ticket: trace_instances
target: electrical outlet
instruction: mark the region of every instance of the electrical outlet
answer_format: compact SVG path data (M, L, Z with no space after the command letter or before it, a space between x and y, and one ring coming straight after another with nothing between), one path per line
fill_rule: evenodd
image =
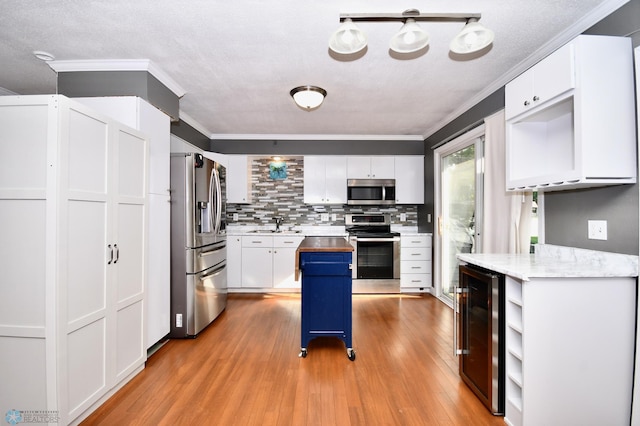
M334 212L332 215L331 213L331 221L335 222L337 220L337 216Z
M406 213L401 213L400 216L400 220L401 222L405 222L407 220Z
M233 213L233 221L237 221L239 220L239 216L238 213Z
M179 328L183 326L182 323L182 314L178 313L177 315L176 313L176 327Z
M607 220L588 220L588 239L601 240L607 240Z
M325 222L328 221L329 221L329 214L327 213L322 213L321 216L321 221Z

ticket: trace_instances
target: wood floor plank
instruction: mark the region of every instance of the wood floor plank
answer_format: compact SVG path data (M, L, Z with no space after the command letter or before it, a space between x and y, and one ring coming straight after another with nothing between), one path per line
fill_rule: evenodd
M459 377L452 345L452 316L449 308L430 295L353 295L353 346L356 352L356 361L349 361L343 341L332 338L317 338L308 343L308 357L299 359L300 341L300 295L273 295L231 294L225 312L195 339L171 340L150 357L144 370L84 421L83 425L204 425L214 424L237 425L466 425L504 425L503 419L491 415Z

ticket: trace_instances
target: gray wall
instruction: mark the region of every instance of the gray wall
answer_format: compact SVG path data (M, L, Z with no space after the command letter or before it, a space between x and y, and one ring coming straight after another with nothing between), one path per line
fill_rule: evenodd
M250 154L285 155L424 155L424 145L422 141L379 141L373 140L369 141L319 140L310 141L306 140L211 140L210 145L211 151L227 154Z

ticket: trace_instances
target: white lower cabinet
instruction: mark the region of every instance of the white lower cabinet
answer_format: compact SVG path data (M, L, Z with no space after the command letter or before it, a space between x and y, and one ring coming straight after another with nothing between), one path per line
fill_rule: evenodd
M287 289L300 288L300 282L294 280L295 264L295 251L305 236L295 235L282 235L274 236L257 234L250 236L242 236L242 244L241 259L242 265L241 288L248 288L263 289L274 288Z
M505 356L506 386L505 423L514 426L561 425L621 425L630 423L634 364L636 278L533 278L527 282L507 276L505 284L506 298L506 345ZM616 296L603 298L603 292Z
M0 364L0 411L6 413L9 409L46 411L55 416L58 424L79 422L143 368L146 360L144 304L147 275L148 142L141 134L61 95L46 96L0 96L0 232L5 249L0 257L0 268L3 272L3 284L0 288L0 299L8 301L0 312L0 347L3 355Z
M417 234L415 235L402 235L400 253L401 261L400 270L401 276L400 281L401 287L401 291L421 291L432 286L432 238L431 234Z

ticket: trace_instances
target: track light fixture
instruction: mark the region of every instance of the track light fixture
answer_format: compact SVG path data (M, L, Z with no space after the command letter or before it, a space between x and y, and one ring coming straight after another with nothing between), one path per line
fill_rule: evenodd
M400 14L389 14L373 13L369 14L357 13L348 13L340 14L341 27L330 38L329 47L333 52L346 55L359 52L368 44L365 34L355 25L354 21L403 21L404 24L398 33L393 36L390 41L390 50L399 53L410 53L418 51L426 47L429 43L429 34L419 26L416 21L462 21L466 23L463 29L450 43L450 50L457 54L467 54L479 51L490 45L494 38L494 33L483 26L478 22L481 17L481 13L422 13L416 9L409 9Z

